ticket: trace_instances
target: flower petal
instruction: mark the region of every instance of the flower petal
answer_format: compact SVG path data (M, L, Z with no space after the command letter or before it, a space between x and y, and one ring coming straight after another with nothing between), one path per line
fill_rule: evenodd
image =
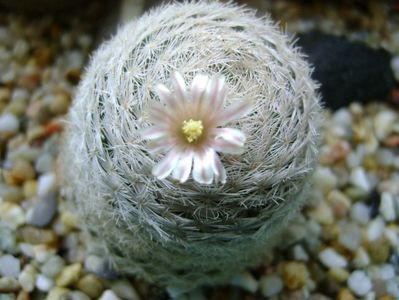
M208 77L204 75L199 74L194 77L194 78L191 85L191 91L192 101L195 102L199 101L200 100L202 95L205 91L207 87L208 83Z
M179 72L174 72L171 77L172 84L174 88L174 92L176 97L176 100L181 104L183 104L186 100L187 102L186 90L186 86L184 80L182 76Z
M153 126L151 127L145 128L140 130L140 134L143 139L148 139L150 140L163 138L169 136L169 130L168 132L167 128L158 126Z
M167 106L165 106L158 104L154 104L151 108L150 112L149 113L149 119L151 122L159 124L160 123L169 123L172 119L173 121L173 116Z
M233 104L220 114L218 120L217 120L219 125L223 125L233 120L239 119L249 113L251 109L251 103L249 102L243 101L239 103Z
M221 162L219 156L215 154L214 157L213 167L213 171L215 175L215 181L218 182L218 181L222 183L222 184L226 183L226 171Z
M173 138L161 138L163 139L159 139L152 141L151 140L148 144L149 150L152 152L166 152L168 151L176 145L176 140Z
M226 153L231 154L241 154L244 152L244 148L242 145L238 145L230 142L223 139L215 139L212 144L213 149L218 152Z
M215 151L211 148L209 148L205 151L200 152L194 154L193 179L199 183L204 184L211 184L213 180L213 174L212 161L214 154L215 156Z
M234 144L238 145L243 146L246 140L246 138L244 134L241 130L230 128L216 128L215 130L214 128L215 139L223 139Z
M155 90L161 101L162 102L164 103L169 111L174 111L172 110L180 106L178 101L171 92L166 86L162 84L158 84L155 88Z
M181 155L180 159L177 164L173 171L173 172L172 176L176 179L180 181L180 183L184 183L188 179L191 172L193 159L193 151L189 150L188 151Z
M176 166L181 154L180 152L175 150L176 149L172 149L152 170L152 174L159 179L163 179L167 177L173 170Z

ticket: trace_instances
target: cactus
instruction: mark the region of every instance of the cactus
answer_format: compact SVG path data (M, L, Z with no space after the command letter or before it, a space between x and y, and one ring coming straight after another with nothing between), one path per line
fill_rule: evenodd
M204 284L216 284L226 282L231 275L261 263L266 252L273 244L281 229L303 204L318 151L318 129L320 122L320 108L315 84L310 78L311 71L291 39L279 31L269 18L257 18L254 11L231 4L222 4L214 2L165 4L121 28L111 40L103 44L93 56L80 85L69 115L60 161L66 194L72 199L81 215L90 241L89 246L91 251L109 259L118 272L133 274L164 285L194 287ZM246 136L243 154L219 154L227 175L225 182L202 184L190 178L181 183L170 176L160 179L153 176L152 169L163 155L149 150L149 141L144 139L140 131L153 125L147 117L152 106L160 102L156 89L158 83L172 88L171 78L176 70L188 86L197 75L224 77L226 90L225 107L247 100L251 103L251 112L228 125L241 130Z

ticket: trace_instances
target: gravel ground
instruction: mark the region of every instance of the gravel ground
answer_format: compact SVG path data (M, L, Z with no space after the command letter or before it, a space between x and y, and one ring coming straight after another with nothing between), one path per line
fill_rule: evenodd
M100 258L86 253L85 238L79 230L79 221L62 196L62 187L57 185L56 160L65 117L86 60L93 47L95 23L82 12L76 17L59 19L50 17L30 18L0 12L0 273L0 300L13 299L103 299L167 299L180 292L151 285L138 279L119 276ZM381 102L364 106L354 103L335 112L325 111L321 157L313 178L314 186L307 205L284 234L281 243L259 268L236 276L229 285L195 291L180 299L310 299L314 300L333 299L345 300L358 299L394 300L399 298L399 123L398 106ZM345 34L352 39L365 41L372 46L382 46L394 54L393 62L399 59L399 28L394 6L372 4L372 15L357 8L315 4L303 8L292 2L279 2L273 7L269 2L251 1L262 10L270 9L275 19L280 19L289 32L302 32L317 28L330 33Z

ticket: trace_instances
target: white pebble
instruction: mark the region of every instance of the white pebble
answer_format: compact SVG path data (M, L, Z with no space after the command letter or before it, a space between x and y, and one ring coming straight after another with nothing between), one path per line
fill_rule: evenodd
M117 280L119 281L115 281L111 284L111 288L114 293L118 296L123 299L139 300L141 298L140 297L135 289L129 281L125 280Z
M294 246L293 251L293 255L295 260L300 261L307 261L309 260L309 256L305 249L299 244L298 244Z
M38 173L42 174L41 173L51 172L53 170L54 160L52 156L48 153L43 153L43 154L39 156L35 163L35 169Z
M396 80L399 81L399 55L395 56L391 59L391 68L394 74Z
M380 276L383 281L389 280L395 277L395 271L394 267L390 264L384 264L380 266Z
M17 278L20 272L20 260L11 255L5 255L0 257L0 275L4 276L5 277L12 277Z
M232 285L240 287L247 291L252 292L250 293L255 293L258 288L258 282L249 272L245 272L234 276L231 282Z
M399 283L395 280L391 280L387 282L387 284L386 288L388 293L393 296L397 299L399 298Z
M7 202L2 202L4 203L0 203L0 211L1 221L5 223L6 226L12 229L15 229L26 222L26 218L25 213L20 206L13 203Z
M395 208L394 199L393 195L387 192L383 192L381 195L380 213L387 222L396 220Z
M353 265L357 268L363 268L369 265L370 263L370 258L366 250L362 247L360 247L360 248L356 250L354 259L352 261Z
M99 300L120 300L120 298L116 296L116 295L113 291L109 290L105 290L107 291L104 291L102 295L100 296Z
M315 171L313 175L313 181L315 188L317 188L321 190L325 193L326 193L334 189L337 185L337 179L336 177L329 168L320 167L315 170Z
M54 288L54 281L51 279L41 274L39 274L36 279L36 286L39 290L44 291L49 291L53 286Z
M358 296L363 296L367 294L371 289L372 287L372 283L369 277L362 271L354 271L350 276L348 279L348 287Z
M335 251L335 249L328 247L319 253L319 258L320 260L326 267L331 268L345 268L347 265L347 259Z
M365 171L362 167L358 167L358 168L353 169L350 175L350 181L353 185L354 186L366 192L369 192L371 189L372 188L370 183L367 177L367 175Z
M374 123L374 128L376 136L379 140L382 140L387 137L390 133L392 129L393 124L397 116L395 112L390 110L384 110L386 111L381 111L375 116Z
M262 277L260 280L260 288L261 292L264 297L270 297L278 294L282 291L283 287L283 282L282 280L279 276L275 275L269 275Z
M367 237L369 241L374 241L378 239L383 235L385 228L385 224L383 220L381 218L377 217L372 221L370 223L367 230Z
M360 245L362 239L361 232L361 231L358 225L354 223L347 223L342 226L341 231L339 235L338 242L346 248L353 251L357 249Z
M56 179L54 173L46 173L42 175L41 175L38 180L38 185L37 192L38 196L43 197L47 195L55 190Z
M15 133L18 131L19 127L19 122L17 118L17 117L12 114L8 113L3 113L5 114L0 115L0 134L6 134Z
M354 204L351 209L351 219L362 225L367 225L370 219L369 213L369 209L367 205L362 202L358 202Z
M29 293L33 291L35 287L36 277L36 271L33 266L28 264L24 267L23 271L19 274L18 279L19 282L24 291Z

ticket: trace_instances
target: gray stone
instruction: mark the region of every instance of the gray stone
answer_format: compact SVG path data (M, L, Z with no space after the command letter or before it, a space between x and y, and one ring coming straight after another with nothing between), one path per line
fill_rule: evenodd
M10 255L7 254L0 257L0 274L5 277L10 277L17 278L20 271L20 263L19 259L15 258L14 256Z
M33 209L33 212L29 223L34 226L39 227L44 227L48 225L52 220L57 210L57 201L56 196L54 193L50 193L39 200Z

